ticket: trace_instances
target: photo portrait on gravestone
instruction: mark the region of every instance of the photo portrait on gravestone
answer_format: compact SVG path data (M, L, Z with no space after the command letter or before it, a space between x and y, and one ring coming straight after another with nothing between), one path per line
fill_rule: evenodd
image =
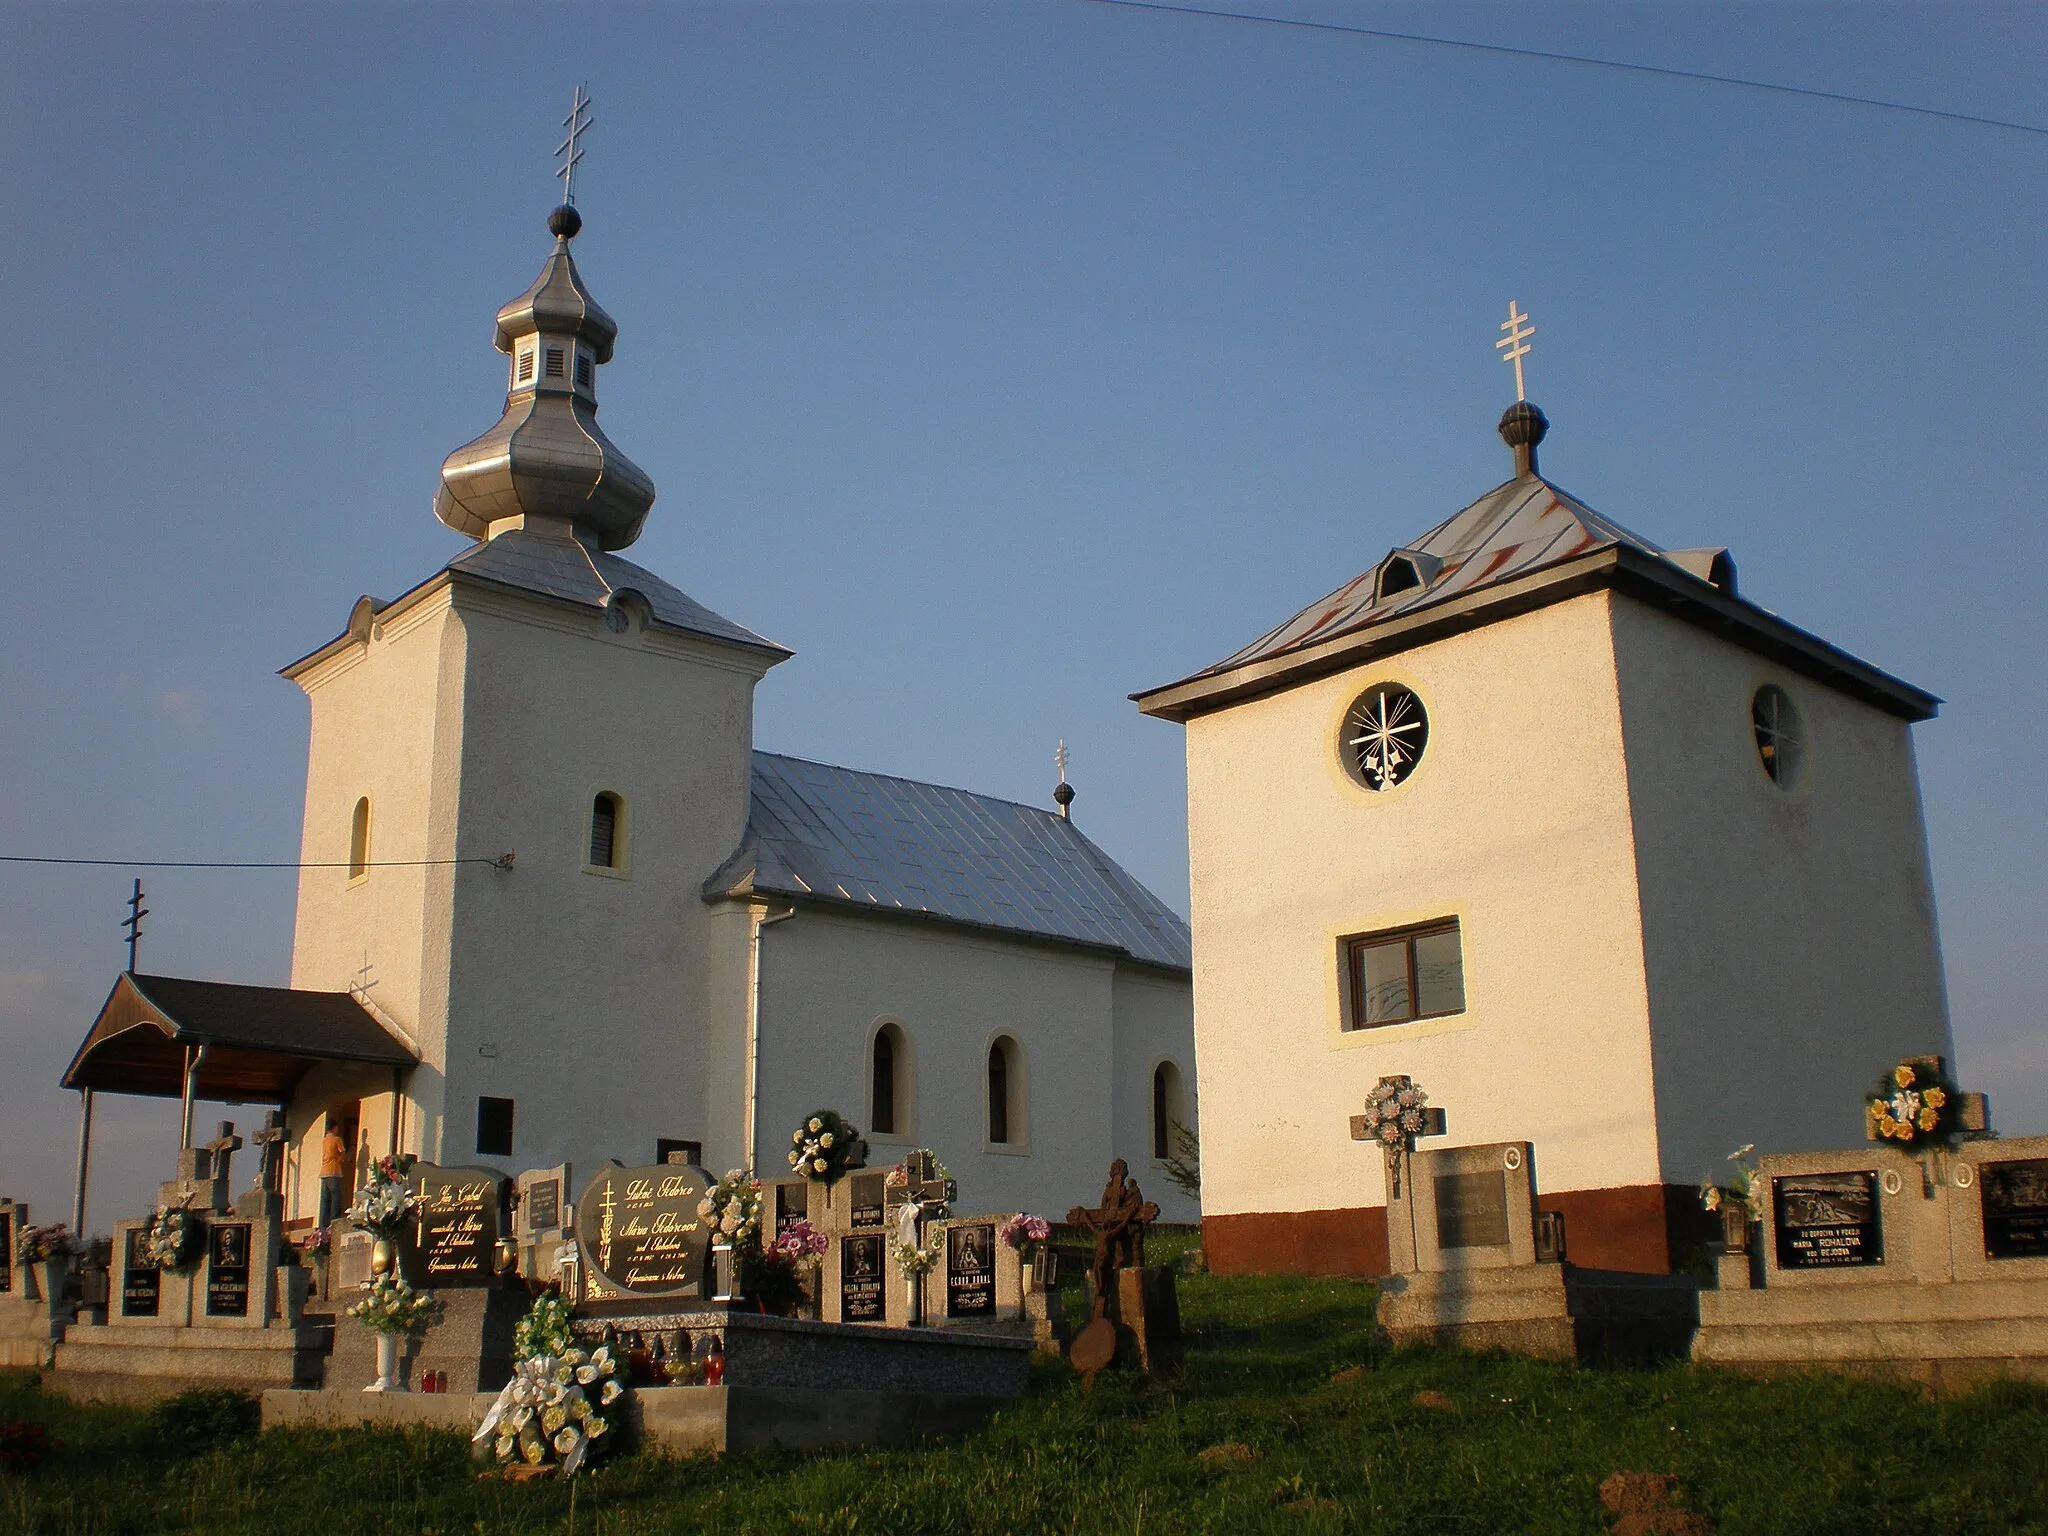
M842 1238L840 1276L842 1320L848 1322L882 1321L885 1313L883 1236L878 1235L859 1235Z
M947 1311L950 1317L992 1316L995 1311L994 1265L995 1231L993 1223L951 1227L946 1232Z

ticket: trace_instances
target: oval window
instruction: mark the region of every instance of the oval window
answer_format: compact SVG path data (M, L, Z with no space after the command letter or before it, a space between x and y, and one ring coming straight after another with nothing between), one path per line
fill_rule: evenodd
M1366 690L1347 711L1341 733L1340 749L1344 767L1353 780L1370 791L1385 791L1401 783L1414 771L1426 747L1429 730L1427 717L1421 702L1412 690L1395 683L1382 683Z

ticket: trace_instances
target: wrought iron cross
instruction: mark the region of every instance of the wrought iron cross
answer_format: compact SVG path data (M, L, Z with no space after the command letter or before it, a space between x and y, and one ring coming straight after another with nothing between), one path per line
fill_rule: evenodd
M1519 311L1516 301L1510 300L1509 319L1499 327L1507 335L1495 345L1503 354L1503 361L1512 362L1515 372L1518 401L1526 401L1522 359L1532 351L1526 342L1536 333L1529 316Z
M143 919L149 915L149 909L143 907L144 894L141 879L136 877L133 883L133 891L128 903L130 915L118 925L128 931L126 942L128 947L128 972L133 974L136 969L139 944L143 931Z
M555 173L564 183L564 204L574 206L574 174L576 166L584 156L584 151L578 147L578 138L592 125L591 104L583 86L579 85L574 94L571 114L562 121L569 134L555 152L562 160L562 165Z

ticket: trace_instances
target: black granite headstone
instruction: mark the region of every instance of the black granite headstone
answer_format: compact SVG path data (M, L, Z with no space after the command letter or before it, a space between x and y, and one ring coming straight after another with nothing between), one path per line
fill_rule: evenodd
M251 1222L219 1222L209 1226L205 1313L209 1317L246 1317L249 1310Z
M12 1208L0 1212L0 1294L11 1292L14 1258L14 1214Z
M2048 1256L2048 1158L1980 1164L1978 1168L1981 1191L1985 1253L1988 1260Z
M1509 1246L1506 1176L1502 1171L1490 1170L1470 1173L1441 1174L1434 1177L1438 1250Z
M122 1286L121 1315L125 1317L156 1317L159 1312L161 1288L161 1271L145 1256L146 1228L132 1228L127 1231L121 1261Z
M851 1226L855 1228L879 1228L885 1224L885 1174L880 1172L853 1174L850 1179Z
M995 1228L992 1223L949 1227L946 1232L946 1285L948 1317L993 1317L995 1313Z
M711 1235L697 1209L712 1182L702 1169L673 1165L631 1168L608 1164L584 1190L575 1206L577 1243L587 1266L609 1286L638 1295L704 1295Z
M424 1164L415 1166L413 1177L420 1203L417 1217L415 1263L420 1282L427 1287L458 1287L490 1284L494 1277L495 1246L500 1236L506 1177L493 1169L478 1167L448 1168Z
M807 1220L810 1186L804 1182L785 1182L774 1185L774 1236L779 1237L797 1222Z
M561 1188L559 1180L547 1179L528 1185L524 1215L524 1226L529 1233L548 1230L560 1226L561 1204Z
M1874 1170L1775 1177L1772 1181L1776 1260L1780 1270L1790 1270L1877 1265L1884 1259Z
M885 1315L884 1285L885 1275L884 1238L878 1234L842 1237L840 1276L841 1322L883 1321Z

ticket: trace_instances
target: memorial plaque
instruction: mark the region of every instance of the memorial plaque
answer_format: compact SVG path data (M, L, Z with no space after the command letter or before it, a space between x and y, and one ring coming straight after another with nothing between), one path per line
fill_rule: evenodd
M530 1184L527 1189L523 1215L524 1228L529 1234L554 1228L560 1226L561 1204L561 1186L559 1180L547 1179Z
M249 1308L250 1254L253 1224L246 1222L223 1222L209 1225L205 1313L209 1317L247 1317Z
M426 1287L485 1285L493 1280L495 1247L500 1235L505 1176L486 1168L447 1168L419 1164L413 1175L420 1202L416 1234L417 1266Z
M1985 1254L1988 1260L2048 1256L2048 1159L1983 1163L1978 1168L1982 1202Z
M14 1261L14 1211L10 1208L0 1211L0 1294L11 1293Z
M810 1185L805 1182L775 1184L774 1216L774 1235L779 1237L797 1222L807 1220Z
M885 1173L857 1173L850 1178L851 1226L855 1228L881 1228L885 1220Z
M995 1228L992 1223L950 1227L946 1231L946 1304L948 1317L993 1317L995 1313Z
M578 1247L601 1292L606 1286L640 1295L704 1295L711 1235L697 1210L711 1183L702 1169L667 1165L628 1169L611 1163L585 1188L575 1207Z
M840 1288L840 1320L844 1322L884 1321L885 1316L884 1282L885 1278L885 1240L880 1234L845 1237L841 1239Z
M161 1271L144 1256L143 1247L146 1240L146 1228L130 1228L125 1235L122 1257L121 1315L125 1317L156 1317L159 1312L161 1288Z
M1508 1227L1506 1175L1499 1170L1435 1175L1434 1180L1438 1250L1509 1246L1510 1238Z
M1847 1172L1776 1177L1772 1181L1777 1266L1783 1270L1877 1265L1884 1261L1874 1171Z

